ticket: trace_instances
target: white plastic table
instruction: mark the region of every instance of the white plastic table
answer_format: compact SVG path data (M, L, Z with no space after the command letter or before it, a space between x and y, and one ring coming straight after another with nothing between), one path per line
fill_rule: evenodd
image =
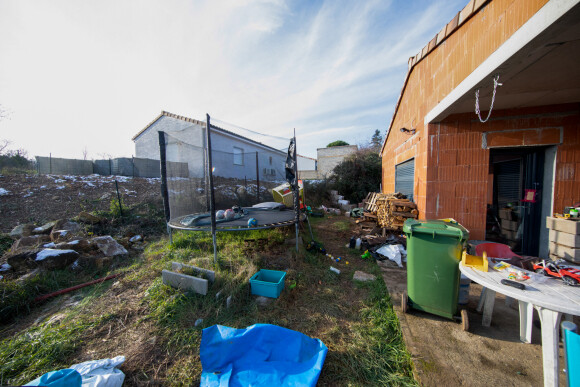
M462 273L473 281L478 283L487 288L483 311L483 321L491 321L491 315L495 298L495 291L518 300L520 317L520 339L525 342L531 342L533 307L537 310L541 321L544 386L558 386L559 380L559 325L562 314L580 315L580 286L575 287L564 285L560 279L546 277L544 282L529 280L521 282L527 287L523 290L501 284L501 279L507 279L508 271L496 271L490 268L488 272L484 272L465 266L460 262L459 268Z

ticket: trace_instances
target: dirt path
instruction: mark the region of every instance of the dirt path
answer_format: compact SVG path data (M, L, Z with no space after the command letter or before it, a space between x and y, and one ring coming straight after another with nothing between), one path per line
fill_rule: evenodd
M468 307L470 331L465 333L461 328L461 324L423 312L412 310L406 314L401 311L401 292L406 289L406 270L397 268L381 263L384 279L392 297L394 308L399 318L407 347L414 361L416 378L425 386L452 386L456 385L477 386L543 386L541 340L541 331L534 325L532 340L532 344L525 344L519 341L519 315L517 309L507 306L503 295L497 294L491 326L486 328L481 325L481 315L476 310L477 304L482 287L476 283L471 283ZM560 386L566 386L565 375L560 372ZM561 348L560 365L562 369L563 361Z

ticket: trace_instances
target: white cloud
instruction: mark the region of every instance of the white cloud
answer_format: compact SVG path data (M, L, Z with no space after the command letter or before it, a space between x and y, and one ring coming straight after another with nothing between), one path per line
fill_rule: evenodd
M28 149L32 155L81 158L85 145L93 158L105 152L114 156L127 156L133 153L131 138L163 109L202 120L206 113L237 125L286 137L296 128L300 153L315 157L315 150L344 135L346 141L357 143L362 135L370 138L375 129L385 130L402 86L409 56L416 54L463 5L464 1L429 1L413 2L363 1L286 2L282 0L232 0L228 1L150 0L54 0L47 2L24 0L2 0L0 6L0 104L13 112L11 119L0 122L0 137L12 140L17 147Z

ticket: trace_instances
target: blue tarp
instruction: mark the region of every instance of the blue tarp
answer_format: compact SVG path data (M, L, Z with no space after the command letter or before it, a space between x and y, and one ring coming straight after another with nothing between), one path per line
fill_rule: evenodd
M313 339L299 332L268 324L256 324L244 329L238 329L217 325L212 326L203 330L200 348L200 356L202 365L201 386L293 386L315 386L319 377L328 349L319 339Z

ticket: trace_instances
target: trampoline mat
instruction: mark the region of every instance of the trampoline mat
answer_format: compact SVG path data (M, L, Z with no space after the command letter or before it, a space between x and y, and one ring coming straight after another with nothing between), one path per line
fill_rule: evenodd
M220 231L246 229L261 229L285 226L293 224L295 221L296 215L294 211L289 209L279 210L267 210L252 208L244 208L245 215L235 219L227 221L224 220L216 222L216 229ZM189 214L171 219L168 223L169 227L176 229L189 230L211 230L210 218L208 213L202 213L198 214ZM251 217L257 220L257 227L248 227L248 221Z

